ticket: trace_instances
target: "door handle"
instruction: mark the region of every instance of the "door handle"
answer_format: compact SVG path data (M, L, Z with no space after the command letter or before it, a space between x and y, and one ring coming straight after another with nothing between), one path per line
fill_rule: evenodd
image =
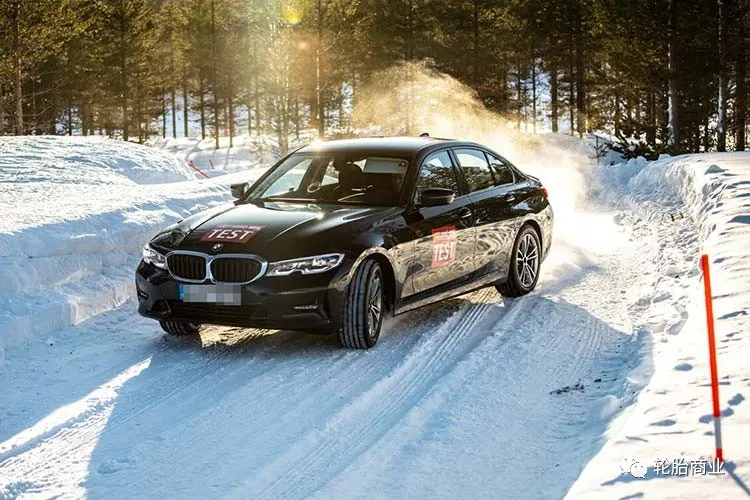
M516 196L512 194L510 196L509 194L506 198L507 201L512 203L513 202L516 200Z
M469 208L463 207L465 208L460 209L458 213L459 217L463 219L470 218L473 214L473 213Z

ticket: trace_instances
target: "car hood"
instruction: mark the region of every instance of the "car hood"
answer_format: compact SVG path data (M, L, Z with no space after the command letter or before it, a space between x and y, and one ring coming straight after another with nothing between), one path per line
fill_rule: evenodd
M324 205L272 202L257 205L251 203L223 206L193 215L156 237L152 243L166 250L189 250L210 253L252 253L270 260L279 260L336 251L346 251L347 243L354 240L360 232L371 225L372 221L380 220L386 212L397 210L390 207L357 207L337 205Z

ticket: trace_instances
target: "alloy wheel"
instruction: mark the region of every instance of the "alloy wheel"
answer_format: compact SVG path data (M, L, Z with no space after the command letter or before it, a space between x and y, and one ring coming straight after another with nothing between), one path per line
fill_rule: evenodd
M518 247L516 258L516 266L518 278L521 284L525 288L530 288L533 284L536 278L539 268L539 258L538 243L535 237L530 233L525 233Z
M376 338L379 329L383 306L382 279L379 271L373 274L373 276L370 283L367 302L367 327L368 335L372 338Z

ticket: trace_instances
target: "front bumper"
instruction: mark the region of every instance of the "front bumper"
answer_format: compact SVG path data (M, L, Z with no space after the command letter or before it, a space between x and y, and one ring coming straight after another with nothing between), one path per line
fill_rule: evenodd
M257 328L324 331L337 329L339 323L344 297L346 270L341 266L335 270L317 275L276 277L263 277L252 283L241 286L242 305L224 305L208 303L184 302L179 297L179 283L166 271L141 261L136 271L136 285L139 303L138 312L143 316L159 320L176 320L196 323Z

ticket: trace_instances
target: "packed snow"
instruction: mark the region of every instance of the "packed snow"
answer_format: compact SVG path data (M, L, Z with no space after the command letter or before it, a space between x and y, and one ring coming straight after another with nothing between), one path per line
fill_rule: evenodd
M94 315L124 304L134 296L132 273L144 244L157 230L191 213L230 201L228 184L256 178L263 170L251 170L208 180L196 180L197 173L176 157L143 146L97 138L43 137L7 137L0 141L0 251L0 366L8 348L32 338L43 339L63 327L77 324Z
M634 405L615 420L603 449L587 466L569 493L569 498L693 498L700 495L715 498L739 498L750 494L750 405L743 403L750 394L750 314L750 153L724 153L668 157L649 163L639 159L604 170L603 190L616 185L609 198L622 197L613 203L623 208L623 221L628 220L641 236L659 242L651 258L660 272L644 277L634 306L644 320L635 326L653 337L649 365L653 366L653 377ZM716 323L724 463L721 474L708 474L714 465L714 443L704 296L697 259L701 253L709 254ZM623 459L646 467L644 479L619 470Z
M230 172L236 172L256 168L269 168L283 155L277 141L269 135L241 135L234 138L230 147L229 137L221 137L217 149L213 138L203 140L189 137L158 139L153 140L151 144L153 148L175 155L185 162L189 162L206 174L211 177ZM298 138L293 136L290 142L292 148L304 145L312 141L313 137L310 131L306 131Z
M234 328L207 328L198 340L163 337L156 322L136 316L131 277L142 245L157 229L192 212L229 201L228 183L256 178L275 158L251 155L249 144L226 150L225 160L190 140L164 141L149 149L111 141L29 138L0 142L0 204L10 215L0 222L0 349L6 349L0 380L0 497L330 498L685 498L700 491L718 498L737 498L749 481L747 396L750 375L746 360L750 282L749 235L750 154L696 155L597 167L588 146L572 139L545 137L539 145L507 152L510 158L545 182L557 214L555 238L537 292L509 301L489 288L392 319L377 347L367 352L343 351L333 338ZM654 459L709 459L713 448L705 332L698 257L703 250L712 256L724 425L726 475L682 477L656 475ZM217 170L239 172L200 181L183 163L192 158L203 169L209 157ZM620 470L624 456L651 467L642 480Z

